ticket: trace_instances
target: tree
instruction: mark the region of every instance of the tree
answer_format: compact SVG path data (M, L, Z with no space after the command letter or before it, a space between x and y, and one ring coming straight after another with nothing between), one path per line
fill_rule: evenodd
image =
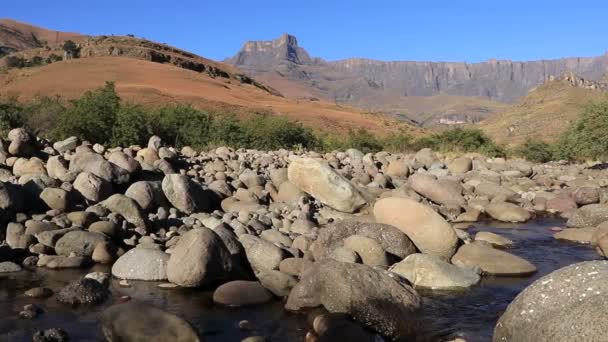
M56 134L60 138L66 138L70 136L77 136L92 142L104 144L110 142L115 119L120 107L120 99L116 92L114 82L106 82L105 86L93 91L89 91L80 98L72 101L66 110L61 113L58 120Z
M71 40L68 40L64 42L63 48L65 59L78 58L80 53L80 49L76 44L76 43Z

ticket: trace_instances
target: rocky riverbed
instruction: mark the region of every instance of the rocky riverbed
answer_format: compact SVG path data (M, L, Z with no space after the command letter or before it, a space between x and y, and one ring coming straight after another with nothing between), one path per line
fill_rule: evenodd
M597 166L560 163L534 164L521 160L490 159L480 155L444 156L427 149L412 154L364 153L353 149L343 152L273 151L235 150L225 147L203 152L187 147L176 150L154 135L145 147L136 146L111 148L80 141L75 137L54 143L40 139L21 129L14 129L0 145L0 207L3 241L0 247L0 288L3 304L0 334L10 340L60 341L106 339L110 341L297 340L317 341L430 340L503 341L567 341L579 335L594 341L602 332L603 300L608 264L599 260L608 248L608 172ZM505 307L516 294L538 277L544 276L521 292L501 317Z

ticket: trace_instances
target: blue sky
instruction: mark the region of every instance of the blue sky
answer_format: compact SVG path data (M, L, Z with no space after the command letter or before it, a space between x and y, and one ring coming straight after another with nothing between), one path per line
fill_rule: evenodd
M32 0L28 1L8 1L1 6L0 17L7 17L54 29L92 34L132 34L173 45L213 59L221 59L233 55L246 40L262 40L274 38L285 32L297 35L300 44L314 56L332 60L353 57L365 57L383 60L482 61L491 58L521 60L543 59L574 56L597 56L608 50L608 1L523 0L443 0L405 0L397 1L367 0L334 1L330 0L271 1L243 0L238 1L180 0L169 1L143 0Z

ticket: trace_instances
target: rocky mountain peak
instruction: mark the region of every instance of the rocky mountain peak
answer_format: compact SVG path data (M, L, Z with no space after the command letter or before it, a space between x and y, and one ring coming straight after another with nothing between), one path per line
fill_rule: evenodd
M298 39L293 35L286 33L275 39L262 41L249 41L245 43L240 51L234 56L225 61L243 69L263 69L268 70L279 65L286 64L293 64L298 65L311 64L314 62L306 51L298 45Z

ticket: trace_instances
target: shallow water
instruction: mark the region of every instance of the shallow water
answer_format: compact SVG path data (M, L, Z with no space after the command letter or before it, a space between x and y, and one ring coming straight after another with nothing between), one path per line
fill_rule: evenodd
M107 267L98 266L87 270L66 270L56 271L40 269L33 272L25 271L0 278L0 341L30 341L34 331L54 327L61 327L69 333L72 341L103 341L96 319L102 310L124 295L149 303L179 315L191 322L207 341L239 341L249 336L260 335L268 337L270 341L303 341L307 328L305 316L285 312L281 301L259 306L244 308L228 308L214 305L211 298L212 291L180 289L159 289L154 282L131 282L132 288L121 288L116 280L112 282L113 299L102 305L90 307L73 308L58 304L54 298L38 300L25 297L22 293L31 287L46 286L56 291L69 282L91 271L110 271ZM489 341L496 321L509 303L520 291L536 279L554 270L573 263L599 258L590 246L579 245L553 240L550 227L563 226L563 221L552 219L542 219L523 225L509 225L493 223L479 223L469 230L472 237L478 230L491 231L512 239L516 245L507 251L525 258L536 265L539 271L533 276L521 278L507 278L485 277L481 284L467 291L446 293L423 293L424 303L421 315L421 341L437 341L460 336L470 342ZM32 320L21 320L16 316L22 307L30 303L36 303L42 306L46 312ZM248 320L254 324L257 330L253 332L241 331L237 326L240 320Z

